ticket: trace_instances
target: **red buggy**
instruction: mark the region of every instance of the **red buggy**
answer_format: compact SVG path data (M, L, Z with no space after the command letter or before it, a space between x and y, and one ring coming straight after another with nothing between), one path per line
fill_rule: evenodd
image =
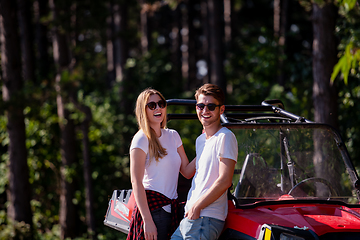
M229 210L224 229L220 239L255 240L341 240L360 239L360 210L359 197L360 182L356 171L350 159L345 145L337 131L328 125L313 122L284 110L283 104L277 100L265 101L260 105L226 105L226 109L222 117L222 124L233 131L237 139L239 147L238 160L233 179L233 187L229 192ZM134 201L131 195L131 190L116 190L110 200L104 224L123 232L127 233ZM197 119L195 113L177 114L169 113L167 119ZM195 106L196 102L192 100L168 100L168 105Z

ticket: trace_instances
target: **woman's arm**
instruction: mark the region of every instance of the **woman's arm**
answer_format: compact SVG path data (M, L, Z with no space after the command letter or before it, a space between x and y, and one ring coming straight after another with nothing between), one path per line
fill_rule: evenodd
M144 223L144 229L145 239L151 239L157 240L157 230L151 215L148 204L146 194L144 187L142 183L145 171L146 153L142 150L138 148L133 148L130 153L130 171L132 187L136 203L143 219Z
M180 172L185 178L189 179L194 176L196 168L195 162L196 164L196 158L195 158L189 163L188 159L185 152L183 145L181 145L181 146L177 148L177 151L180 156L181 160Z

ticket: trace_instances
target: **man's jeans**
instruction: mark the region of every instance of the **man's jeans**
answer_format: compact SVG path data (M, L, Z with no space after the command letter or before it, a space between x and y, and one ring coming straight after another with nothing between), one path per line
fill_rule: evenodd
M190 220L185 218L181 221L179 226L172 236L171 240L189 239L193 240L194 239L198 239L213 240L218 239L222 231L225 222L214 218L206 217L201 217L194 220Z

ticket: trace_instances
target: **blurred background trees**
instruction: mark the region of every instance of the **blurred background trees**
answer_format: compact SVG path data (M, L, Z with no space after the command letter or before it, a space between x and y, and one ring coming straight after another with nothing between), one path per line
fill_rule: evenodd
M133 112L136 97L144 88L152 87L162 92L166 98L192 98L196 88L207 82L218 84L227 92L227 104L260 104L263 99L281 98L287 109L306 118L331 124L341 131L355 165L360 166L360 128L357 122L360 114L359 58L360 30L359 6L356 0L297 0L206 0L140 0L136 1L118 0L16 0L0 0L1 67L0 138L0 239L22 238L47 239L83 238L88 239L112 239L125 238L123 234L102 225L110 196L114 189L130 188L128 147L137 127ZM194 141L202 127L196 122L169 122L169 127L178 129L190 160L194 155Z

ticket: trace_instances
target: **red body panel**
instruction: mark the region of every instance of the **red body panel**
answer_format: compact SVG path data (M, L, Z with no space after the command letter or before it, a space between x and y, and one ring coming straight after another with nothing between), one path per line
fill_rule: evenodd
M326 233L333 232L360 232L360 209L351 209L343 206L327 204L284 204L263 206L245 210L241 209L235 209L234 205L229 200L229 210L224 229L230 228L256 238L258 238L261 226L265 224L277 225L292 228L304 228L313 230L316 234L320 236Z

